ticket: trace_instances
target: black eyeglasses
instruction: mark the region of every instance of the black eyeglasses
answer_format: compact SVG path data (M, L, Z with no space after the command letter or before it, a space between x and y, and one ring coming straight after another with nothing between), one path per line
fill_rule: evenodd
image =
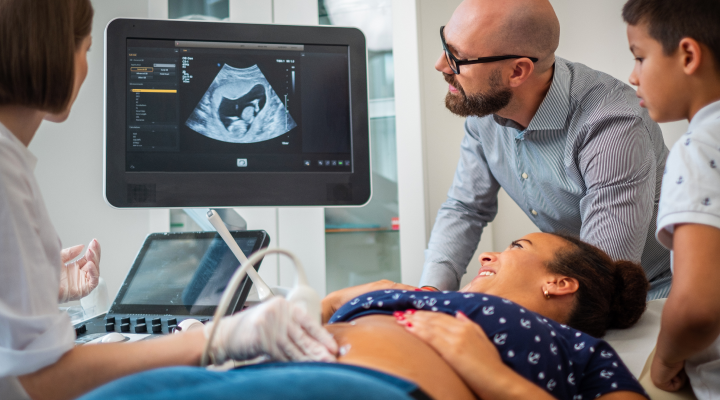
M539 58L532 57L513 55L509 55L485 57L481 57L473 59L458 59L449 51L443 34L444 26L441 26L440 31L440 35L447 62L454 74L460 74L459 65L483 63L487 63L510 59L526 58L530 59L533 63L537 62Z

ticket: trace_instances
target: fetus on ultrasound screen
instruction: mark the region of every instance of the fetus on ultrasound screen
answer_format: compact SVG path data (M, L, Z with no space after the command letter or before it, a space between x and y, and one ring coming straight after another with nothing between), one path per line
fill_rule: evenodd
M238 69L225 64L213 81L185 123L192 130L213 139L233 143L255 143L275 138L286 133L297 125L294 120L287 111L283 103L256 64L248 68Z

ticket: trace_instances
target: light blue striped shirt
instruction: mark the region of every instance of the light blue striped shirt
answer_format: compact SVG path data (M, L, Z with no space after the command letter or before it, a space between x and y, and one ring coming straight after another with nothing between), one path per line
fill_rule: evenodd
M669 252L655 240L656 219L664 166L668 152L659 127L640 106L634 90L611 76L557 57L555 65L552 85L526 130L514 122L494 115L481 118L468 117L465 124L466 133L461 145L461 156L447 200L439 210L426 252L421 285L430 285L442 290L456 290L479 241L484 227L496 217L498 205L497 194L501 186L542 231L573 234L605 251L612 257L641 263L652 286L649 298L667 297L671 280Z

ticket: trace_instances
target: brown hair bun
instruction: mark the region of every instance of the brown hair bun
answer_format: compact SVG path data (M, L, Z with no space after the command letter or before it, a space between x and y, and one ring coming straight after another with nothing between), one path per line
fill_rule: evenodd
M615 263L614 279L615 283L614 295L611 300L610 307L610 316L608 329L622 329L627 328L633 325L639 320L646 308L646 300L648 288L648 283L644 271L640 265L627 261L622 260Z
M568 241L569 246L557 253L555 259L548 263L547 267L549 271L578 280L579 287L575 295L574 305L566 324L595 337L603 337L608 329L628 328L638 321L645 309L647 293L649 285L641 266L629 261L614 261L603 251L573 236L562 234L553 234Z

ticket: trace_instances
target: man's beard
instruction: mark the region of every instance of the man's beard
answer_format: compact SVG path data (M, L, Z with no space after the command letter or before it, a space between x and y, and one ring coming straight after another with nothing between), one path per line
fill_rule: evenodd
M508 88L502 88L501 81L500 70L497 69L492 72L488 81L490 89L484 93L479 93L470 95L466 95L462 87L455 81L455 76L443 73L445 80L460 92L455 94L448 92L445 99L445 105L454 114L464 117L474 116L481 117L496 113L506 107L510 102L512 98L512 91Z

